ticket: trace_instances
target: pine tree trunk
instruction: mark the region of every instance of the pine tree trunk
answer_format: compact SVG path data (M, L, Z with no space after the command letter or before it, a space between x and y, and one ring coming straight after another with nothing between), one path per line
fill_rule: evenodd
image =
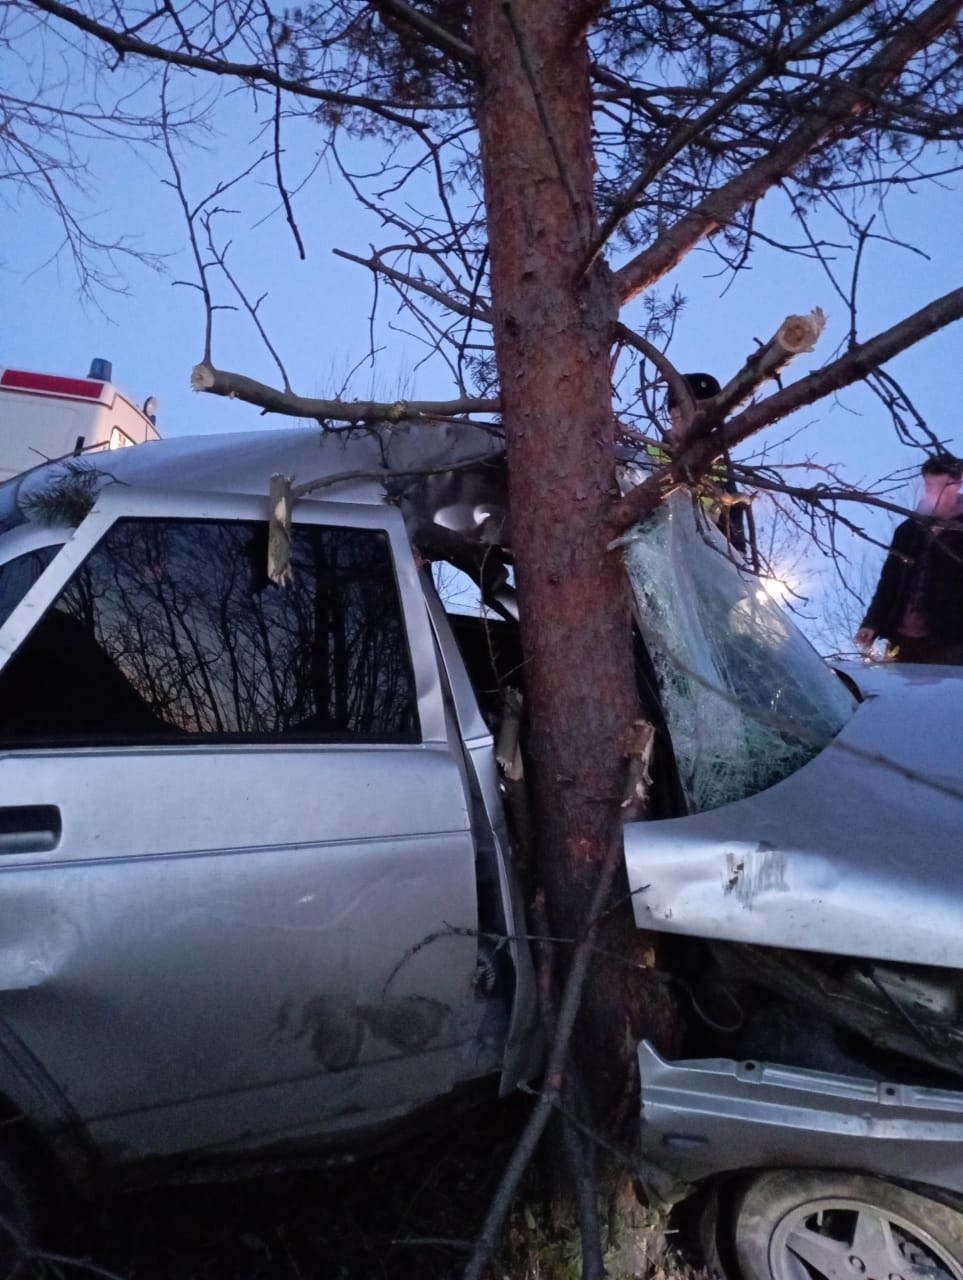
M546 891L552 932L576 938L584 929L591 896L620 823L625 736L640 714L634 676L630 617L620 556L608 550L610 505L617 494L609 359L616 305L610 272L601 260L580 280L572 267L583 258L595 227L588 53L583 30L589 12L571 0L533 0L507 5L498 0L476 0L473 37L482 68L479 120L490 248L495 344L507 442L513 537L520 602L537 839L537 870ZM669 1014L645 998L631 964L595 962L585 990L576 1048L598 1120L610 1120L624 1094L633 1037L640 1030L665 1040ZM599 945L630 960L639 943L625 899L607 918Z

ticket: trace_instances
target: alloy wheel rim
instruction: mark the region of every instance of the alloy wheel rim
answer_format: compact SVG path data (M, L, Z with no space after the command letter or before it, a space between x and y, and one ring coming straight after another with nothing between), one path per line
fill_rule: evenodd
M770 1273L775 1280L963 1280L963 1267L922 1227L899 1214L859 1199L847 1197L826 1197L803 1204L783 1217L772 1233L769 1248Z

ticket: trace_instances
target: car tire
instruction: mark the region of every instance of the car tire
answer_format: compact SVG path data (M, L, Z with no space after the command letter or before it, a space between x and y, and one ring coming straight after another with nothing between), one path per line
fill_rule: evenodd
M734 1243L743 1280L963 1280L963 1214L921 1194L874 1177L829 1171L783 1170L760 1174L745 1188L735 1207Z
M0 1159L0 1275L6 1280L16 1280L27 1275L27 1269L33 1254L33 1220L27 1194L22 1182L9 1162Z

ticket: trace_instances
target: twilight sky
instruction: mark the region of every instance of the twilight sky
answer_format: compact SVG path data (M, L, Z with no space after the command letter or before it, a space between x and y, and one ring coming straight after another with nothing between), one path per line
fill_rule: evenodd
M89 145L87 191L76 207L103 238L130 237L144 250L165 255L158 271L131 260L125 265L126 293L98 293L95 304L82 301L56 219L27 193L0 182L0 282L4 320L0 365L83 375L94 355L112 359L114 382L135 402L156 395L161 433L168 436L253 429L273 423L248 406L195 394L188 387L189 372L202 353L203 313L197 290L174 282L193 278L181 217L163 154L114 142ZM288 133L286 159L291 185L316 168L294 202L308 257L300 263L266 176L221 202L241 212L221 220L234 241L231 260L254 296L266 295L260 311L298 392L325 396L345 389L349 398L444 398L452 392L445 369L407 330L391 294L383 293L375 364L366 361L372 291L369 273L332 255L335 247L361 253L391 238L317 159L320 137L311 123L301 120ZM682 371L707 370L724 382L788 314L822 306L830 321L817 349L789 367L789 381L835 356L848 330L848 311L818 264L773 250L758 252L734 282L718 274L719 262L709 251L694 252L673 279L689 300L667 354ZM875 242L865 252L859 297L859 337L868 337L960 283L963 272L960 202L963 180L899 191L873 229L883 237L912 240L930 255L928 259L893 243ZM855 388L772 427L764 438L776 462L805 459L839 467L852 483L867 482L919 464L919 455L897 445L884 408L864 388ZM904 385L930 425L951 447L963 452L963 325L956 325L886 366ZM184 156L184 172L192 197L205 193L224 169L238 168L251 129L236 100L226 94L214 112L215 127L202 148ZM220 313L215 331L214 363L277 384L277 373L250 323L238 314ZM776 193L765 201L768 231L777 239L798 241ZM886 539L893 519L875 514L865 520L876 536ZM865 574L874 579L882 554L870 546ZM836 254L844 287L848 286L850 251ZM912 505L915 487L903 483L891 496ZM640 301L622 314L627 324L642 323ZM809 565L802 586L817 588L818 569ZM864 553L858 546L849 552L857 563Z

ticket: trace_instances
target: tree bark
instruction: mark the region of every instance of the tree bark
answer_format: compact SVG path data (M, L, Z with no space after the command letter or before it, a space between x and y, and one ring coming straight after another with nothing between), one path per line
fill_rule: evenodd
M474 6L474 40L481 73L479 125L490 246L494 336L507 445L509 488L522 625L536 820L538 873L545 887L553 933L575 939L585 933L588 905L612 841L618 837L627 741L640 712L635 686L630 618L621 558L607 549L612 505L617 496L609 359L617 308L611 273L601 260L579 281L574 272L596 228L593 188L589 62L582 24L591 16L585 5L557 0L526 0L525 5L479 0ZM639 943L625 897L606 919L598 944L615 958L596 959L588 976L575 1048L595 1103L596 1119L604 1122L623 1095L632 1036L642 1020L637 969L630 963Z

